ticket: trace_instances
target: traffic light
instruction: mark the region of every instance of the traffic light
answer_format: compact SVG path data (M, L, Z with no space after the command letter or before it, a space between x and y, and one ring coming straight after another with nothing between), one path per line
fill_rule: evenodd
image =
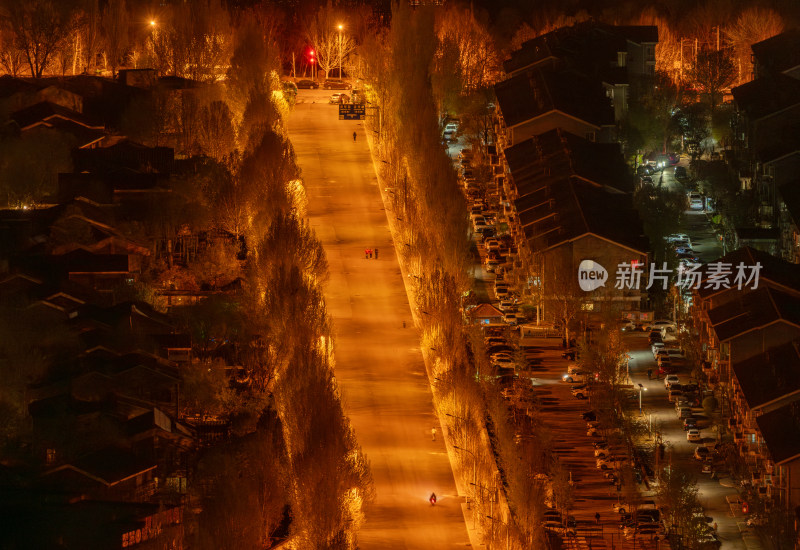
M315 51L312 49L310 49L309 52L309 63L313 64L314 62L315 64Z

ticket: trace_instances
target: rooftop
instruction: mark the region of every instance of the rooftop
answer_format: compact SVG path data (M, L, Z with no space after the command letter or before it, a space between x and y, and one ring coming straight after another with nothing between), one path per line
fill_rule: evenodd
M614 112L610 100L605 94L599 83L572 71L532 69L510 78L495 85L495 90L502 115L507 126L512 127L553 111L558 111L598 127L614 124Z
M783 32L777 35L752 45L753 56L755 57L760 68L765 67L775 72L782 72L800 66L800 29L792 29Z
M770 349L765 352L744 361L733 363L732 367L749 407L753 410L794 393L800 392L800 351L797 341ZM800 394L796 397L800 399Z
M796 401L788 404L773 411L764 414L756 418L759 429L765 441L773 461L778 465L800 457L800 402Z
M735 296L731 301L708 311L708 316L719 341L725 342L750 331L763 328L778 322L785 322L800 328L800 297L783 292L767 287L761 287L756 290Z
M721 257L712 263L719 262L730 264L735 269L740 263L746 266L754 266L758 263L762 266L759 275L759 285L774 286L783 291L800 293L800 265L792 263L767 253L751 247L742 247ZM696 291L701 299L707 299L715 295L730 291L731 289L720 288L716 290L702 287ZM738 293L742 291L735 289ZM797 197L800 199L800 192Z
M734 100L739 109L745 111L751 119L757 120L773 114L800 103L800 80L779 73L771 76L761 77L732 89Z

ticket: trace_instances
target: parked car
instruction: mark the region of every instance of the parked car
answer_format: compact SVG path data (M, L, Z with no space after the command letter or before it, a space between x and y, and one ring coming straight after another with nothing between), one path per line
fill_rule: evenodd
M677 241L687 241L688 243L689 237L687 234L677 233L676 234L672 234L667 237L667 241L671 243L673 243Z
M511 368L515 368L516 364L514 360L508 357L498 357L497 359L492 361L492 365L500 367Z
M703 439L700 430L696 428L692 428L687 431L687 442L701 442Z
M690 407L679 407L681 408L677 409L677 414L678 418L682 420L687 418L692 415L692 411Z
M319 83L311 80L299 80L296 84L297 89L319 89Z
M514 312L518 310L518 307L515 302L505 300L500 302L498 308L503 312Z
M667 320L655 320L645 324L645 329L650 331L655 330L660 330L664 327L669 326L675 327L675 323L671 321Z
M586 385L580 385L578 386L574 386L571 391L572 395L578 399L587 399L589 395L588 388Z
M350 89L350 84L342 80L334 79L329 79L324 81L323 86L324 89L338 89L343 90Z
M341 93L335 93L331 95L329 102L331 104L348 103L350 98L347 94Z
M702 196L698 193L689 193L689 205L690 209L695 210L702 210L704 207L704 200Z
M575 371L571 373L567 373L562 376L562 380L568 383L583 383L587 382L588 378L588 373L581 371Z
M679 383L679 377L676 375L669 375L665 377L664 382L665 388L669 388L672 384L676 384Z
M701 446L696 448L694 454L693 452L693 457L697 460L707 460L711 458L711 452L707 447Z

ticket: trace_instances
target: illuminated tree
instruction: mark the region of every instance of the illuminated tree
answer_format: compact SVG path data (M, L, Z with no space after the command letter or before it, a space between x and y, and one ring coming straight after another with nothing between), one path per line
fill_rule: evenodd
M499 58L492 39L485 26L477 20L472 9L468 10L454 5L449 5L445 11L439 13L437 20L437 36L441 42L451 42L458 50L458 70L460 74L463 92L479 89L492 84L498 79L500 73Z
M16 36L11 26L9 25L7 20L0 19L0 67L8 74L16 77L20 74L25 63L23 51L18 48Z
M739 15L735 22L726 29L725 34L728 42L733 48L737 73L736 81L740 83L750 80L751 66L751 46L755 43L765 40L782 32L784 27L782 17L772 9L753 6L744 9Z
M700 91L707 95L708 101L712 111L721 101L721 95L723 90L730 87L737 77L737 72L732 59L732 53L728 48L715 51L709 48L705 48L698 53L695 63L690 72L690 77Z
M69 4L50 0L8 0L2 14L13 31L17 48L23 52L32 76L39 79L52 59L66 44L75 27L75 13Z
M123 63L123 59L128 43L128 33L129 17L126 5L125 0L109 0L102 13L101 26L101 32L106 64L111 67L112 73L112 77L116 77L116 69Z
M230 110L224 101L213 101L200 110L197 128L197 137L198 143L203 152L216 159L220 160L234 149L236 144L236 137L232 121Z
M309 42L315 50L317 55L317 61L319 68L323 70L327 79L330 70L346 65L345 61L354 50L356 45L350 33L346 31L344 16L334 8L330 0L326 4L321 6L308 25L307 33ZM340 30L339 25L345 27Z

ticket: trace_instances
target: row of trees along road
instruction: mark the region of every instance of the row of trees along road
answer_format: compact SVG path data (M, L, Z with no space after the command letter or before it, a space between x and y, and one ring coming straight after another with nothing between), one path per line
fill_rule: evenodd
M285 490L292 519L292 534L301 548L356 548L356 534L361 521L361 504L372 495L369 468L340 405L333 375L332 331L320 286L327 277L327 264L322 247L303 218L305 203L294 154L285 132L281 105L273 102L273 91L280 88L276 70L278 62L276 55L247 55L254 46L264 53L277 51L254 24L243 19L237 31L238 43L232 59L241 76L229 81L226 92L233 98L247 98L237 137L244 153L231 167L232 177L219 196L221 223L236 228L247 244L248 255L243 269L246 281L244 294L236 305L247 321L248 338L239 341L237 358L250 382L247 392L237 394L236 409L227 411L235 417L251 418L251 424L242 423L242 434L230 448L232 453L246 453L247 460L261 476L244 492L256 493L255 502L268 511L276 512L270 492ZM209 525L220 525L219 519L230 518L228 511L215 500L219 493L235 496L228 484L230 472L208 467L212 490L202 496L221 517L207 523L201 514L198 530L209 536ZM210 548L239 548L259 546L240 539L248 533L244 530L209 539ZM225 323L209 327L227 335ZM222 460L218 452L210 453L207 460Z
M487 61L486 49L493 50L488 34L470 11L452 7L443 11L420 7L413 11L402 2L393 6L391 31L373 38L366 37L358 53L367 67L372 100L378 103L382 116L371 120L377 154L383 159L380 177L389 190L396 241L411 284L422 341L434 386L434 398L441 418L448 422L454 446L455 472L466 489L486 540L511 544L513 548L548 547L549 542L540 522L546 501L553 502L555 485L562 489L568 485L548 482L549 478L564 478L549 451L547 430L537 420L516 420L501 397L485 355L481 329L464 325L462 297L473 283L467 273L473 259L466 207L451 160L441 146L440 114L453 106L473 102L491 86L497 73L496 66L479 67ZM559 491L560 504L570 501L569 491ZM512 518L502 511L504 501L512 508ZM445 24L448 19L462 21L455 27ZM474 39L483 35L489 44ZM487 417L492 433L487 432Z
M191 514L187 514L187 534L198 548L230 549L268 547L273 533L290 517L290 535L301 549L355 549L363 502L373 497L368 464L343 413L333 375L332 330L320 287L328 274L324 250L304 219L305 196L299 170L283 124L288 105L281 99L277 47L256 18L234 15L235 33L230 56L231 76L223 85L206 84L213 99L200 105L201 118L222 120L207 125L225 130L208 136L224 137L224 147L202 151L213 156L197 162L195 171L170 178L170 196L141 209L134 220L120 220L119 232L140 242L177 242L182 231L224 231L233 236L177 263L153 244L154 255L165 259L147 264L140 284L118 291L116 298L152 300L156 290L215 288L238 277L242 282L239 293L216 295L175 312L175 317L193 336L195 362L182 371L181 413L217 416L231 421L232 437L197 453L190 469ZM47 338L17 338L0 342L0 357L29 357L24 361L0 361L4 383L0 398L0 410L4 411L3 444L29 439L24 396L27 385L46 377L49 370L77 346L66 327L52 327ZM20 330L35 325L41 328L30 333L42 335L41 321L19 322L20 307L4 304L0 324ZM81 239L66 217L54 224L53 240ZM31 6L57 10L56 4L34 1ZM148 114L161 127L163 110ZM236 382L225 373L224 366L235 366ZM12 5L30 17L30 8Z

